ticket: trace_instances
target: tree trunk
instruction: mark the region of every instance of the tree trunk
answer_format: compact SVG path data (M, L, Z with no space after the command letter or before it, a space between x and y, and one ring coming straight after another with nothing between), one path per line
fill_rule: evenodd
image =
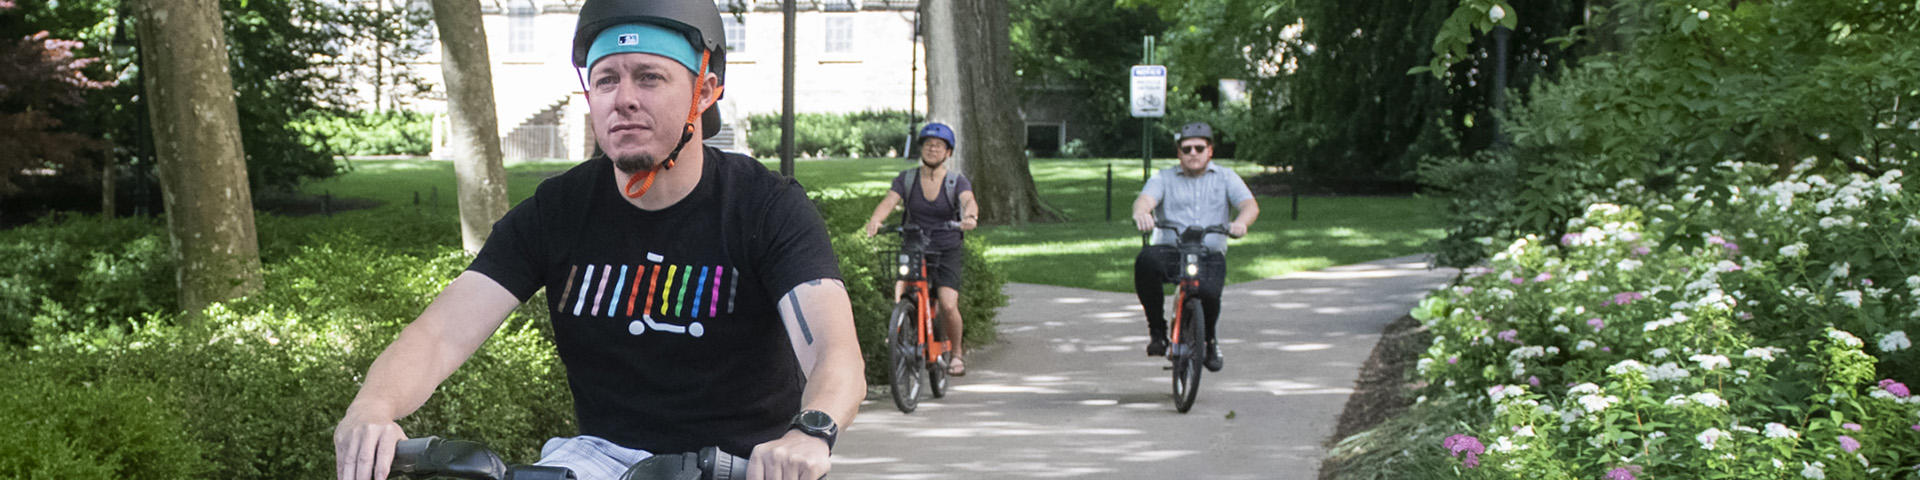
M115 197L116 193L114 155L110 153L103 156L101 172L102 212L102 218L112 218L116 216L116 206Z
M485 242L493 224L508 211L507 191L495 110L489 55L478 3L471 0L433 0L433 11L442 47L442 73L447 87L453 138L450 143L456 168L463 246L470 253L477 252Z
M192 318L207 305L245 295L260 289L263 283L248 180L219 5L216 0L147 0L135 2L141 48L146 58L145 89L158 159L157 163L173 254L178 262L177 280L180 292L180 306Z
M955 145L953 168L966 173L971 180L983 223L1008 224L1057 220L1059 216L1040 201L1024 151L1025 127L1013 99L1019 98L1013 73L1009 29L1010 20L1007 0L931 0L926 2L929 120L948 124L955 130L959 145Z

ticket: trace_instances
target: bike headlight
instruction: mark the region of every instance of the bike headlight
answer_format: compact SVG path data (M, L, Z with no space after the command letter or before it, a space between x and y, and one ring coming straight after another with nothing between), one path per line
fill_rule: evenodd
M1186 267L1186 271L1187 275L1192 276L1197 276L1199 272L1198 264L1189 263Z

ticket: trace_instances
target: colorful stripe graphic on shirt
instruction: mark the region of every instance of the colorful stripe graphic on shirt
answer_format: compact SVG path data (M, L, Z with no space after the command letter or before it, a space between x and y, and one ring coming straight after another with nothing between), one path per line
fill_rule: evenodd
M621 265L617 283L615 284L614 293L608 304L607 311L607 316L611 317L615 315L625 284L626 275L629 269L629 265Z
M583 305L588 287L592 280L593 272L596 266L589 264L582 279L580 293L579 297L576 299L572 314L579 317ZM563 297L562 302L566 301Z
M739 269L715 265L641 264L583 264L570 267L560 298L555 304L554 312L579 317L617 318L668 317L691 319L713 318L734 312L741 273Z

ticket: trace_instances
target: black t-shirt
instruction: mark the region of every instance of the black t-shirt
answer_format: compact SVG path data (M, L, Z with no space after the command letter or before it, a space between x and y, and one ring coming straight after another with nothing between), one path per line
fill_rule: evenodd
M623 446L659 453L684 452L715 445L737 455L747 455L754 445L780 437L799 408L805 381L775 303L800 283L840 275L822 219L797 182L778 176L748 157L707 147L703 178L684 200L659 211L644 211L627 202L615 186L612 162L603 157L591 159L548 181L494 225L491 237L468 269L495 280L523 301L546 287L557 352L567 369L581 433L605 438Z

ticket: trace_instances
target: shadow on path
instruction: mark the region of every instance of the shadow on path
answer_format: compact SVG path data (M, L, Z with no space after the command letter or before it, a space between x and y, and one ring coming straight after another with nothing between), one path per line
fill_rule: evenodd
M968 356L968 376L955 379L952 391L943 400L924 397L914 415L900 414L883 392L863 403L860 416L838 442L831 479L1028 478L1184 478L1257 479L1314 478L1329 438L1362 366L1384 327L1410 310L1422 295L1453 277L1455 270L1428 270L1425 257L1402 257L1230 285L1225 289L1219 336L1228 361L1225 370L1203 376L1198 400L1188 415L1174 411L1166 360L1143 355L1147 336L1141 309L1133 295L1029 284L1007 284L1010 301L1000 314L1000 343Z

